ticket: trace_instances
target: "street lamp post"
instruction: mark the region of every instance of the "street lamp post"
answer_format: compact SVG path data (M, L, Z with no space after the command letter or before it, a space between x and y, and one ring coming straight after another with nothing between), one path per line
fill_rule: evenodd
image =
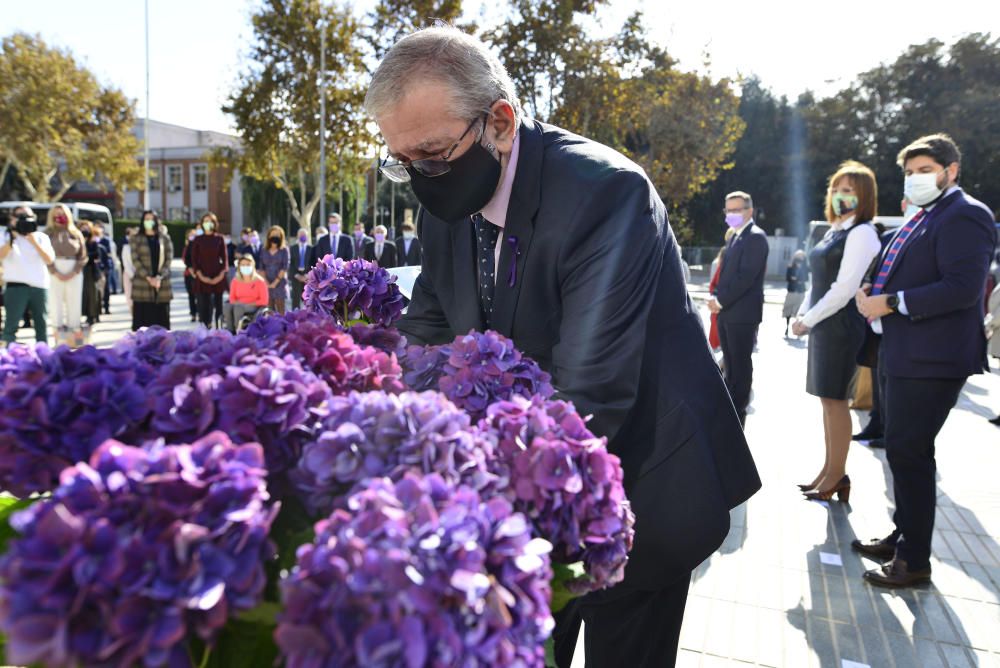
M150 187L149 164L149 126L150 104L149 67L149 5L148 0L145 0L145 13L144 17L145 23L145 115L143 127L144 141L144 179L143 210L150 210Z
M325 147L326 113L325 105L326 89L325 44L326 25L322 16L320 21L321 29L320 80L320 175L319 184L321 196L320 201L320 224L324 226L326 219L326 162Z

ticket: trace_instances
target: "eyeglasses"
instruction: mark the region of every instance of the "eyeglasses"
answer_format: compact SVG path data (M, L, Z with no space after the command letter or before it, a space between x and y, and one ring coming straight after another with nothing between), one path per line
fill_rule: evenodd
M426 177L432 178L444 175L450 171L449 159L457 148L462 142L464 138L480 119L476 117L470 124L459 138L441 158L425 159L410 161L400 161L388 164L389 155L385 158L379 168L380 173L392 181L400 183L410 182L410 168ZM486 116L484 116L482 133L476 141L480 141L486 129Z

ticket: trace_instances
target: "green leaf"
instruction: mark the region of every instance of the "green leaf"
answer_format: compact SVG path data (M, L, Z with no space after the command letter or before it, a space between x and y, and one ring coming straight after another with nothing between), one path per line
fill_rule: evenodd
M13 529L10 525L10 519L14 513L29 507L39 499L19 499L15 497L0 497L0 555L6 551L7 543L12 539L18 536L18 532Z
M559 612L573 599L578 596L569 591L567 584L571 581L587 577L582 562L576 562L572 564L553 564L553 577L551 583L552 594L550 608L553 613Z
M198 639L191 639L190 644L190 652L192 664L201 668L229 668L236 666L243 668L273 668L279 655L279 651L273 637L275 625L248 621L238 618L230 619L212 646L208 647Z

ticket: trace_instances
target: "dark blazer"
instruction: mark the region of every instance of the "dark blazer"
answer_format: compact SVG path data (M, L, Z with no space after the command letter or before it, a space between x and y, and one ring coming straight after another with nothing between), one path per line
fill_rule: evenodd
M355 258L354 245L351 238L347 235L338 233L337 248L334 256L348 261ZM317 240L314 246L314 261L318 262L331 253L331 235L327 234Z
M391 268L397 266L397 250L393 242L386 240L383 243L382 256L378 259L375 258L375 241L373 240L365 244L363 252L363 259L370 261L377 261L379 265L384 268Z
M735 238L725 252L715 294L716 299L723 308L718 317L726 322L759 324L762 320L764 297L764 282L769 249L766 234L752 222Z
M892 266L884 288L885 293L903 292L908 315L894 314L882 318L883 336L882 354L887 375L914 378L964 378L988 369L982 311L986 279L997 240L992 214L986 206L959 189L944 198L934 207L902 248Z
M253 258L256 266L260 267L260 249L255 247L251 244L241 244L237 247L236 251L240 256L249 255Z
M295 243L289 246L290 254L289 275L292 277L300 272L299 268L300 264L300 251L297 239ZM305 272L310 271L316 262L316 258L314 248L312 245L307 244L305 250Z
M593 415L589 428L609 439L609 449L623 459L626 488L637 516L636 542L626 572L626 583L641 589L659 589L683 577L722 543L729 526L728 510L750 497L761 485L729 395L708 347L701 320L686 291L677 245L667 221L665 207L642 169L612 149L552 126L526 119L519 131L520 147L505 228L494 301L493 329L512 339L517 347L551 373L559 397L573 401L581 415ZM416 222L423 249L422 271L414 284L412 301L398 328L414 343L441 344L483 325L477 292L475 237L471 218L451 225L420 209Z
M352 257L362 258L364 254L364 248L367 243L374 241L373 237L366 235L361 237L360 241L353 235L345 235L352 245L354 255Z
M406 251L405 239L400 235L395 241L397 252L397 266L420 266L422 262L422 255L420 238L414 237L410 242L409 252Z

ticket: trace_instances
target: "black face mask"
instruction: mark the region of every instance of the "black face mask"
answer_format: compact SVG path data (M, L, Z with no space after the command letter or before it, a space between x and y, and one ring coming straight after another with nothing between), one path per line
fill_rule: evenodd
M453 224L479 211L490 201L498 186L501 173L501 164L477 141L460 157L450 162L450 171L438 177L426 177L412 168L408 169L412 189L419 202L435 217Z

